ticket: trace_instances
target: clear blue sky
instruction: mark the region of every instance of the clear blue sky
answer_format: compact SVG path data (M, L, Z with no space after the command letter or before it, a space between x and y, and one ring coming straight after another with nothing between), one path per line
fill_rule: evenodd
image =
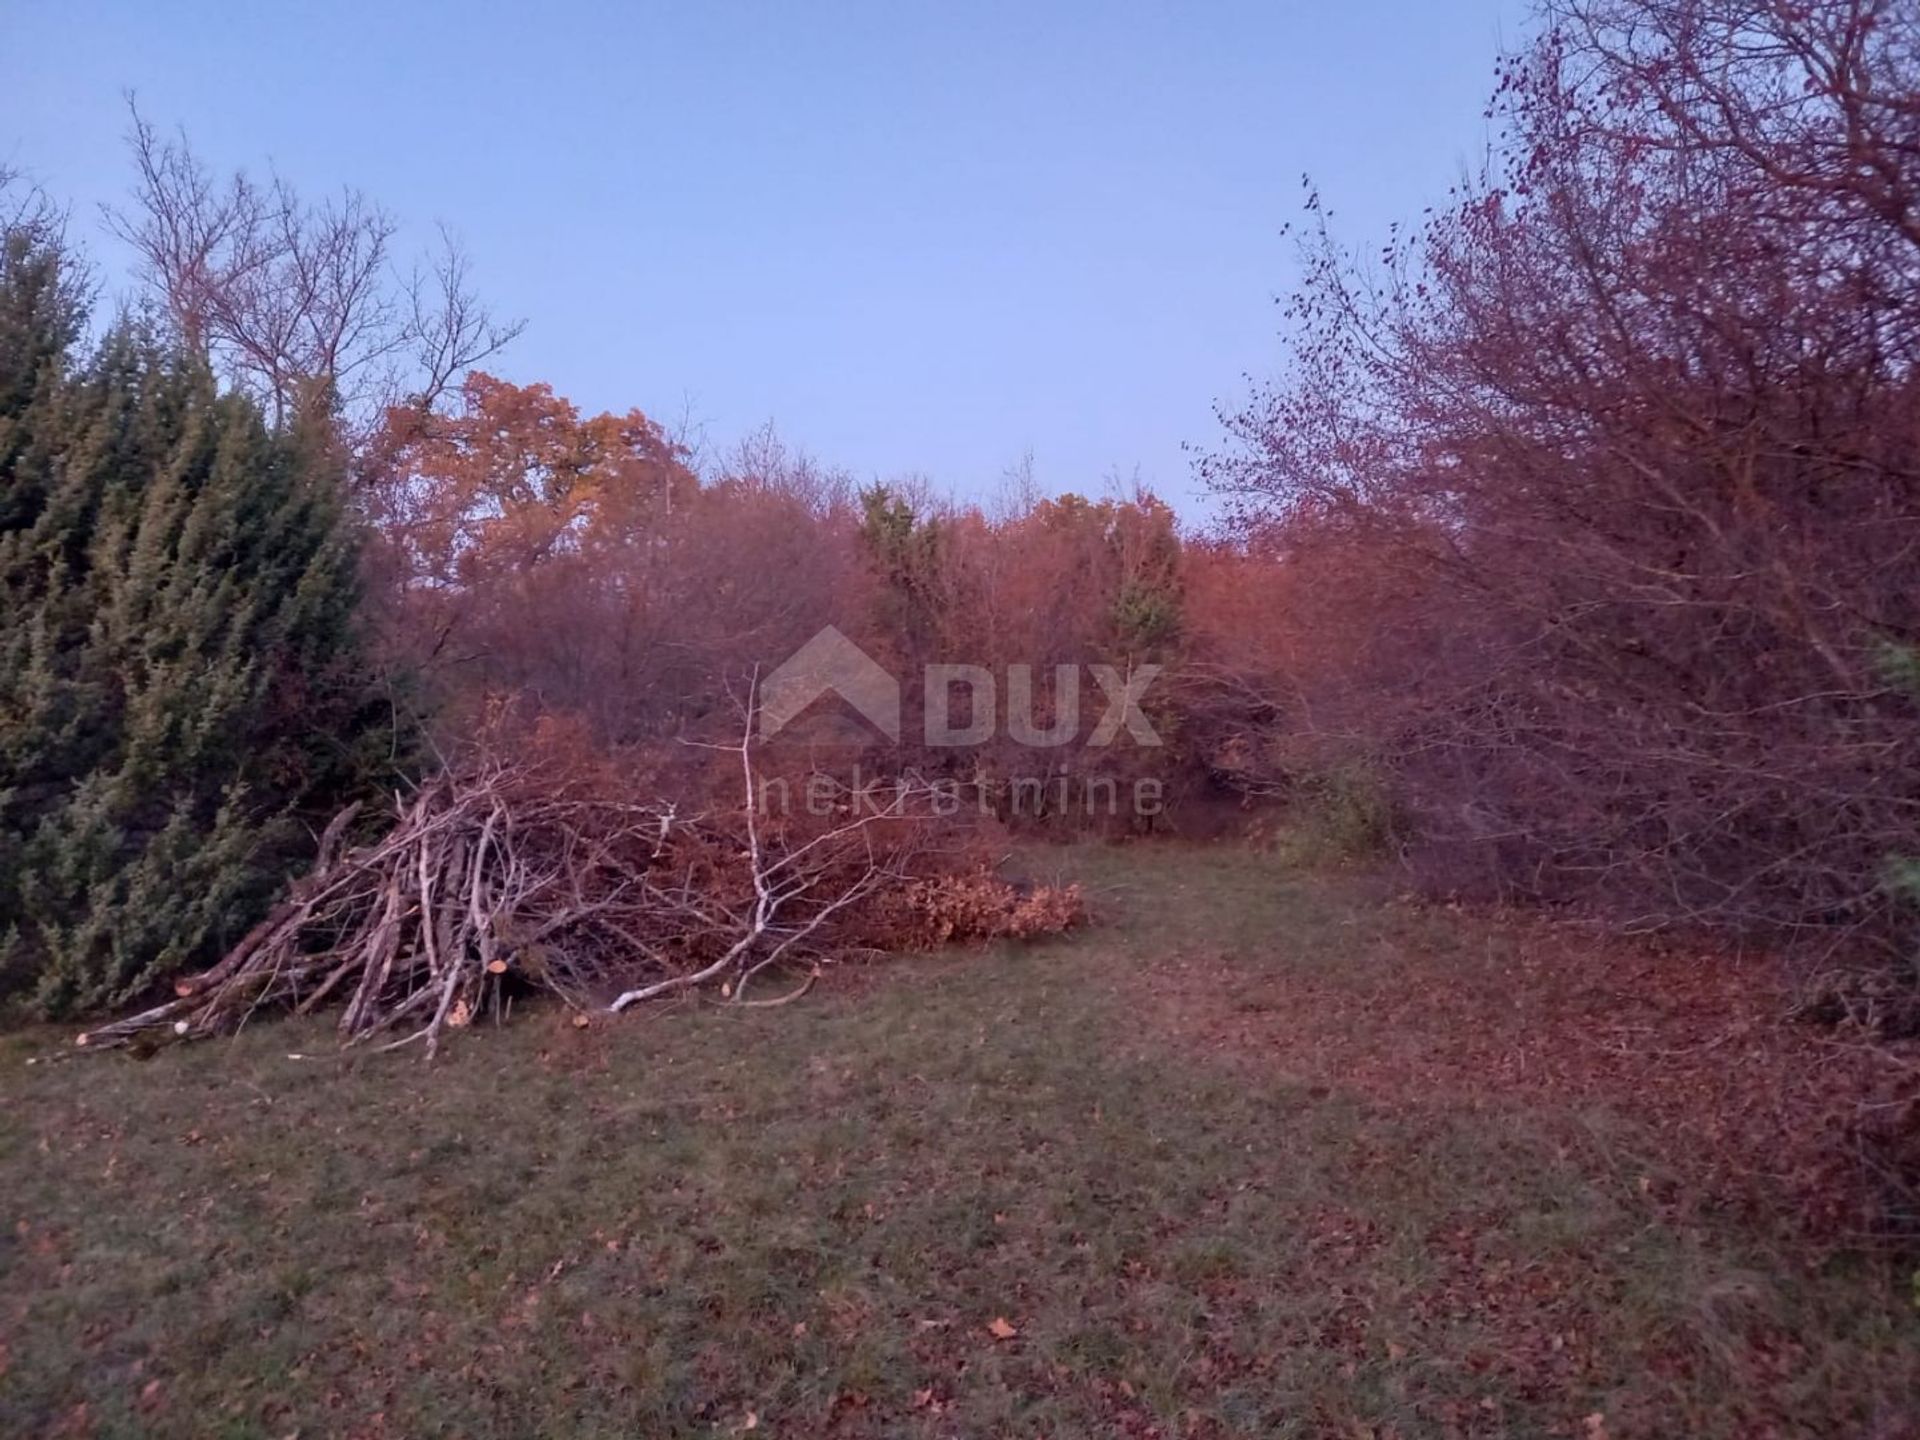
M671 423L690 411L716 446L768 419L819 458L869 477L919 471L960 494L982 494L1029 448L1043 487L1098 489L1107 473L1134 471L1191 512L1196 491L1181 443L1217 437L1212 405L1276 362L1276 296L1292 273L1291 243L1279 236L1311 171L1352 242L1372 244L1390 219L1416 217L1481 149L1494 52L1522 33L1523 0L1343 0L1339 3L722 3L629 4L187 3L0 0L0 154L73 203L78 227L110 278L124 259L96 225L97 204L126 194L124 88L161 127L179 124L217 166L273 164L308 190L355 183L424 235L443 220L465 239L486 297L530 328L495 368L514 380L543 380L592 409L638 406Z

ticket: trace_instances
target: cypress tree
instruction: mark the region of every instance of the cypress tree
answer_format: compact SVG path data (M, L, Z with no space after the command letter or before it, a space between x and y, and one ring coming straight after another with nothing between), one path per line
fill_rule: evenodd
M396 748L356 632L357 554L328 447L313 435L274 430L244 396L220 393L204 365L123 320L83 362L73 360L81 318L56 245L27 243L0 274L0 769L0 932L0 985L49 1017L122 1004L181 970L208 963L258 919L299 854L305 830L383 772Z

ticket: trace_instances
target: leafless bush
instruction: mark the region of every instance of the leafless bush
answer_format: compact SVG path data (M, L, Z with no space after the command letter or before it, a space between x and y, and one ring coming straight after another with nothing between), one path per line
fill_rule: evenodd
M1691 921L1900 944L1883 876L1888 858L1920 847L1920 714L1885 662L1920 642L1920 101L1920 16L1908 6L1835 0L1792 6L1713 0L1568 0L1532 48L1505 67L1494 111L1505 128L1493 167L1372 268L1352 263L1321 233L1297 304L1296 372L1234 421L1244 448L1212 469L1251 527L1335 514L1426 590L1448 663L1406 665L1368 738L1402 774L1432 836L1477 848L1505 887L1604 902L1637 926ZM1423 618L1389 608L1362 612L1419 634Z

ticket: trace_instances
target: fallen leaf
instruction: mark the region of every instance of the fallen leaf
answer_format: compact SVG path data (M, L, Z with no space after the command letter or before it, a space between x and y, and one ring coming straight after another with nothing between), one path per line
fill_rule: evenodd
M1009 1322L1005 1317L1001 1316L993 1319L986 1328L998 1340L1009 1340L1016 1337L1019 1333L1018 1329Z

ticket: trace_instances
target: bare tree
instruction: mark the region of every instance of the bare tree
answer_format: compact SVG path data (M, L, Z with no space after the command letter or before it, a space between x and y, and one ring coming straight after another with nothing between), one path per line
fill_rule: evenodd
M405 266L395 263L395 218L356 189L311 204L281 175L259 183L240 171L220 180L192 150L183 134L163 138L129 99L129 143L138 177L131 205L107 210L108 224L140 256L143 274L181 340L284 422L297 418L338 419L356 442L364 441L387 406L402 404L429 412L458 376L500 350L523 326L495 321L471 289L467 258L445 230L437 253Z

